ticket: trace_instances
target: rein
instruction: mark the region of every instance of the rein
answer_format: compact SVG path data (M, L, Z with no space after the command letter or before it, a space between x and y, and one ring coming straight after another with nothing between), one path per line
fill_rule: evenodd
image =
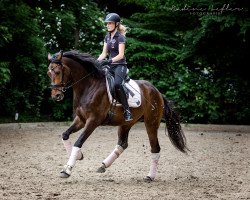
M72 87L78 83L92 74L93 72L90 73L81 78L75 82L68 86L62 87L65 89L61 91L65 92L67 89L68 89Z

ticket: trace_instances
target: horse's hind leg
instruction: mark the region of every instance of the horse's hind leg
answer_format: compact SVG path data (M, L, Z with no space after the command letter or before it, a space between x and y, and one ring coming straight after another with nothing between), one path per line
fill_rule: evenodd
M144 180L147 182L150 182L154 180L156 176L158 162L160 157L160 147L157 134L158 134L158 129L160 124L160 120L153 119L149 120L145 119L145 124L147 131L151 148L151 161L150 170L148 174Z
M79 119L80 118L76 116L70 127L62 134L62 141L68 155L70 156L72 151L72 144L70 140L69 141L69 136L73 133L78 131L79 130L84 127L84 126L83 122ZM82 160L83 159L83 155L80 151L79 154L77 157L78 160Z
M102 173L106 171L105 167L106 168L110 167L112 164L121 154L128 146L128 135L130 130L132 126L131 125L129 126L120 126L118 130L118 142L115 148L106 159L102 162L102 166L97 170L97 172Z

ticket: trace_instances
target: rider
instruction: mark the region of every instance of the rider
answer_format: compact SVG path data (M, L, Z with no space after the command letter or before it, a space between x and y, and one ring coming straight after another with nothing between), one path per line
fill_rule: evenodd
M124 109L124 115L125 121L129 121L133 120L131 112L128 103L126 95L123 84L125 77L127 73L126 59L124 53L125 55L125 44L126 40L125 36L126 32L126 28L125 26L121 24L121 20L119 15L115 13L110 13L106 16L105 21L108 33L107 34L104 39L103 51L100 55L97 60L102 61L103 66L105 64L110 66L109 72L110 71L114 76L115 82L115 86L116 94L118 98L118 100L122 105ZM107 60L103 60L106 59L107 55L109 55L109 59Z

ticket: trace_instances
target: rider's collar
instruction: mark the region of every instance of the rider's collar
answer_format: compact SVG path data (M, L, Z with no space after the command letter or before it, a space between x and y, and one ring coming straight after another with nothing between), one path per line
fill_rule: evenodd
M120 31L116 31L116 32L113 37L118 37L120 33L118 32ZM109 32L109 36L111 39L111 32Z

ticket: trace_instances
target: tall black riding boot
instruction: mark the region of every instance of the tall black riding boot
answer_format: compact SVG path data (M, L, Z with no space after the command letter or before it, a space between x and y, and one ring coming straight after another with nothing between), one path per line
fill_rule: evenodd
M120 86L116 91L118 97L118 101L123 105L124 111L124 115L125 121L129 121L133 120L131 111L130 110L127 99L126 94L124 90L123 86Z

